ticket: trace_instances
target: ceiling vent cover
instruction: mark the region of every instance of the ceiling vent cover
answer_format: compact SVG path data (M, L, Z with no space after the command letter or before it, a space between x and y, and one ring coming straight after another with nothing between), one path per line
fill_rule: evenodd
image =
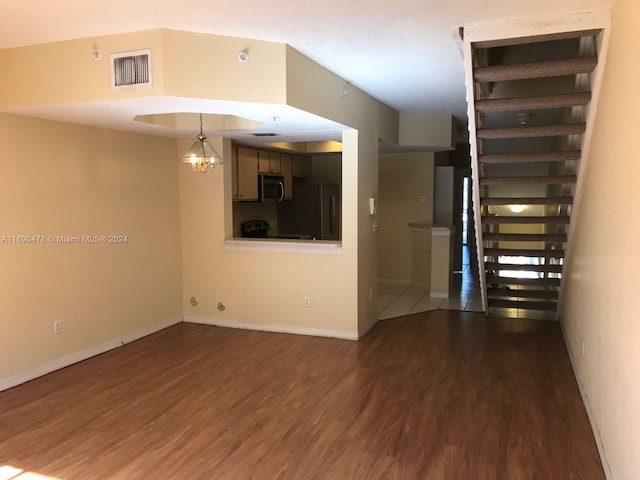
M151 87L152 83L151 74L151 49L146 49L130 52L116 53L111 55L111 70L112 90L147 87Z

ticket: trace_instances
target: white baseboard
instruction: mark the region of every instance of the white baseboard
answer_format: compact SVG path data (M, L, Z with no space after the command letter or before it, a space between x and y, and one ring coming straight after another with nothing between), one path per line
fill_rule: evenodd
M607 480L613 480L613 476L607 459L604 447L597 423L592 411L589 400L582 383L576 364L572 350L565 331L564 324L560 319L561 330L563 335L565 344L569 357L570 361L579 389L592 430L605 475Z
M71 354L37 367L28 371L4 379L0 379L0 391L8 389L60 369L113 349L161 330L178 323L182 322L182 316L180 315L160 321L142 329L112 340L105 342L82 351Z
M253 323L213 317L199 317L185 316L183 319L184 322L201 324L238 329L252 330L314 336L334 338L350 340L358 340L358 331L350 331L323 329L308 327L304 327L289 325L271 324Z

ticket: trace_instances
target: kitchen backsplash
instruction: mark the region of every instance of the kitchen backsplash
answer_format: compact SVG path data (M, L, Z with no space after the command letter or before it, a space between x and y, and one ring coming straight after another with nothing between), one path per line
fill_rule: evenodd
M270 235L274 235L278 234L277 227L277 204L273 203L247 202L233 202L233 217L234 237L241 237L240 228L240 224L245 221L259 219L268 221L270 226L269 233Z

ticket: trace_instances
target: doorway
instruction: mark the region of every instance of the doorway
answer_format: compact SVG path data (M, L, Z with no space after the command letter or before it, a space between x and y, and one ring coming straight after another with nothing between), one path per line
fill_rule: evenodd
M462 217L461 221L462 225L462 238L463 252L468 243L468 234L469 212L470 192L469 185L470 179L467 175L463 178L462 213ZM464 259L464 252L463 257Z

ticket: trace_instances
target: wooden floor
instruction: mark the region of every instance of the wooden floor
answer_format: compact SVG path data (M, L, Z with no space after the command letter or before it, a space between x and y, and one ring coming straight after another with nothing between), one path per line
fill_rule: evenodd
M457 480L522 479L604 479L603 470L557 323L514 323L486 320L482 314L441 310L378 323L361 342L180 324L120 348L7 391L0 393L0 472L23 471L63 480L126 479L453 479Z

